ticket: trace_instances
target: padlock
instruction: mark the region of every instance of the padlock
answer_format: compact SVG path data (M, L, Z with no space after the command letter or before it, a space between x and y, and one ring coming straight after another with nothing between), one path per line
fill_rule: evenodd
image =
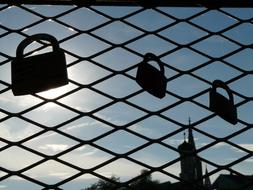
M147 53L146 55L145 53L144 59L138 66L136 78L137 83L145 90L156 97L161 98L163 98L165 96L166 92L166 84L167 86L166 78L164 75L164 67L158 57L151 53ZM160 69L160 70L153 66L147 63L150 61L154 61L159 65Z
M212 85L212 89L211 89L209 94L210 98L210 104L209 108L218 115L225 120L233 124L236 124L237 122L237 110L235 105L234 104L233 94L232 93L228 86L223 82L219 80L215 80ZM228 98L224 97L224 96L217 92L217 88L221 88L225 90L228 95Z
M44 91L62 86L68 84L67 68L66 63L64 52L59 46L59 44L56 38L48 34L37 34L29 37L22 41L17 48L16 54L16 58L12 61L11 65L12 83L12 91L15 96L20 95L32 94ZM48 41L52 46L53 51L42 54L32 56L28 57L24 57L24 49L30 44L35 41L42 41L40 40Z

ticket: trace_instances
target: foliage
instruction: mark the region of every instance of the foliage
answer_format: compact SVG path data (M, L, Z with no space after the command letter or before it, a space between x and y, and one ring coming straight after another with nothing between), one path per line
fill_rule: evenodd
M130 185L133 189L138 190L151 190L156 189L158 188L160 183L156 180L152 180L152 178L151 174L148 174L148 170L142 170L140 174L144 176L134 182Z
M138 190L151 190L158 189L160 184L160 182L156 180L153 180L151 175L148 170L142 170L140 175L143 177L141 177L132 183L130 185L131 189ZM114 183L108 181L102 180L101 179L96 183L87 188L83 189L86 190L115 190L117 185L116 184L120 182L120 178L113 176L110 179L110 180L116 182ZM118 188L118 190L126 190L126 188Z
M116 186L116 183L117 183L120 182L120 179L114 176L113 176L109 179L114 182L115 182L115 183L113 183L109 181L101 180L101 179L96 183L87 188L83 189L86 190L115 190Z

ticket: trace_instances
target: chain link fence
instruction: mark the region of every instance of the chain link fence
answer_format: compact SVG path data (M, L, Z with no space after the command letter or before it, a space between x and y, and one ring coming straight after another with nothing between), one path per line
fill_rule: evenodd
M1 1L0 9L0 189L86 189L99 180L114 184L114 189L134 189L132 184L146 176L150 175L162 185L177 184L183 181L187 187L190 183L196 184L195 189L203 189L199 182L210 177L211 184L220 176L238 176L243 179L248 179L253 173L252 113L253 109L252 99L253 91L251 85L253 81L252 72L253 68L252 31L253 5L251 1L203 1L192 2L179 0L170 2L154 1L147 2L141 1L24 1ZM69 80L68 85L42 93L24 96L13 96L11 89L11 62L15 57L17 45L24 39L36 33L49 33L57 38L66 55ZM147 52L155 54L164 65L167 82L166 96L161 99L154 97L142 89L136 82L136 70ZM215 79L223 80L232 91L238 115L238 123L234 125L226 122L209 109L209 92ZM189 156L196 156L201 162L201 166L209 170L192 183L180 177L182 160L188 156L180 156L179 145L188 140L183 133L192 131L196 148ZM35 42L26 48L26 52L31 56L52 50L44 42ZM247 184L240 189L247 189L252 184ZM113 176L119 177L119 180L114 180Z

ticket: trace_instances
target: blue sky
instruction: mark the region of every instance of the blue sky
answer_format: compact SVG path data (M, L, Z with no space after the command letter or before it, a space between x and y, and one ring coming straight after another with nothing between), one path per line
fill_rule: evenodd
M95 119L100 118L113 125L121 126L148 114L129 105L134 104L150 111L158 111L179 101L178 96L186 98L194 95L211 87L208 83L198 80L195 76L211 82L216 79L228 81L242 74L242 71L252 71L252 49L247 48L240 51L236 54L226 58L227 65L218 61L212 62L208 65L197 70L192 71L192 75L185 74L167 83L167 90L175 95L168 94L162 99L155 98L146 92L141 93L128 99L129 104L118 102L98 112L94 113L94 117L85 116L63 126L59 130L82 140L89 140L111 130L110 126ZM68 69L69 79L83 85L92 84L96 81L112 75L112 71L121 71L139 63L143 59L121 47L112 48L110 44L97 39L85 33L78 35L76 30L89 30L110 20L86 8L81 8L56 19L72 26L66 27L50 19L29 28L24 28L22 32L29 35L43 32L51 34L60 40L72 35L76 36L60 44L62 48L75 54L81 58L89 56L108 48L112 49L103 54L92 58L98 65L88 61L81 61L74 65L69 65ZM188 23L181 22L158 32L159 35L176 43L171 43L151 34L144 36L136 41L127 44L126 47L143 55L148 52L152 52L157 55L164 55L161 59L165 66L165 74L167 78L177 76L180 71L188 71L209 61L208 55L218 58L240 48L237 42L246 45L252 44L251 34L253 30L253 25L249 23L244 23L224 33L225 36L236 41L233 43L218 35L213 35L189 48L180 48L175 52L165 55L166 52L177 48L177 44L185 45L194 41L201 37L208 35L207 31L199 29ZM109 103L113 100L97 93L96 89L115 98L122 98L142 89L132 78L136 76L136 67L124 75L118 74L93 85L91 89L84 88L76 92L78 86L72 83L60 88L37 94L48 99L56 98L65 93L73 91L69 96L59 99L58 102L85 113ZM190 116L193 124L213 113L191 102L185 101L177 106L163 111L161 117L153 115L129 127L130 130L153 139L162 137L182 127L163 118L165 117L186 125ZM147 31L154 31L164 26L175 22L175 18L186 19L197 13L206 10L203 8L159 8L159 10L171 15L170 19L154 10L146 10L124 20ZM253 9L221 9L232 15L230 17L218 11L211 11L189 21L212 32L218 32L238 22L233 15L244 21L253 17ZM79 115L74 112L68 110L57 104L49 102L21 116L51 128ZM52 131L41 135L22 144L46 155L54 155L79 144L76 140L68 138ZM84 169L88 169L112 158L114 156L89 145L80 146L76 149L58 158ZM23 173L25 175L49 184L54 184L79 172L56 161L48 161ZM118 131L94 142L97 145L117 153L125 153L148 142L126 131ZM101 37L114 44L120 44L144 34L141 30L136 29L120 21L116 21L92 31L92 34ZM40 127L19 118L13 117L0 122L0 137L12 141L18 141L42 130ZM178 158L178 153L158 144L153 144L128 156L141 162L157 167ZM15 171L37 162L43 158L14 146L0 152L0 166ZM42 19L17 7L11 7L0 11L0 35L7 33L1 26L13 29L19 29ZM0 80L7 83L11 84L10 62L5 62L8 56L14 57L17 45L25 38L14 32L0 38L0 51L7 56L0 56L0 76ZM219 143L214 146L199 153L201 157L215 163L222 165L230 163L247 154L226 143ZM126 181L137 175L143 167L124 159L119 159L95 171L99 174L108 177L115 175L119 176L122 181ZM0 93L0 108L11 113L18 113L42 102L40 98L29 96L14 97L11 91ZM223 138L247 126L239 122L235 127L217 116L196 126L197 129L209 133L215 137ZM42 188L15 175L0 182L0 189L33 189ZM228 85L232 90L246 97L252 97L253 93L251 86L253 79L252 75L248 75ZM69 6L45 6L26 5L22 6L45 16L54 16L75 7ZM111 17L120 18L140 9L140 7L92 7ZM85 174L61 187L65 189L80 189L98 180L94 175ZM253 133L252 129L230 139L234 143L249 150L253 150L252 137ZM250 101L238 107L238 118L249 124L253 123L252 115L253 105ZM232 167L236 171L249 175L253 170L252 157ZM194 135L197 147L202 147L214 141L214 140L194 130ZM176 148L183 140L183 132L181 132L162 141L167 144ZM207 107L209 106L209 96L207 92L193 100ZM179 162L162 170L176 175L180 173ZM175 180L157 171L152 177L161 181ZM66 53L67 65L79 59ZM235 104L240 103L244 99L240 97L234 94ZM36 42L27 48L26 52L40 46ZM196 53L193 49L203 52L207 57ZM216 173L210 177L213 181L220 173ZM0 111L0 119L6 118L5 114ZM209 171L215 170L213 166L207 164ZM0 82L0 90L5 89L5 85ZM6 146L4 142L0 141L0 147ZM3 171L0 176L7 175Z

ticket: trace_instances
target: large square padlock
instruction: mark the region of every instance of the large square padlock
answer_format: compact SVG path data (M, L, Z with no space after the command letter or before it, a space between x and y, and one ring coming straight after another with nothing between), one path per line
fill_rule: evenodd
M166 84L167 86L166 78L164 75L164 67L158 57L151 53L147 53L146 55L145 53L144 59L138 66L136 78L137 83L145 90L156 97L161 98L163 98L165 96L166 92ZM153 66L147 63L150 61L154 61L159 65L160 69L160 70Z
M219 80L215 80L212 85L212 88L209 95L210 97L210 109L222 118L227 121L233 124L236 124L237 122L237 112L236 107L234 104L233 94L232 93L228 86L223 82ZM217 88L221 88L225 90L227 92L228 96L228 98L224 97L224 96L217 92Z
M12 85L12 91L15 96L20 95L32 94L48 90L54 88L62 86L68 84L68 80L66 62L64 51L60 49L59 44L56 38L48 34L37 34L29 37L22 41L17 48L16 57L11 63ZM32 56L28 57L24 57L24 49L30 44L35 41L41 41L39 40L47 41L51 43L53 51L42 54Z

